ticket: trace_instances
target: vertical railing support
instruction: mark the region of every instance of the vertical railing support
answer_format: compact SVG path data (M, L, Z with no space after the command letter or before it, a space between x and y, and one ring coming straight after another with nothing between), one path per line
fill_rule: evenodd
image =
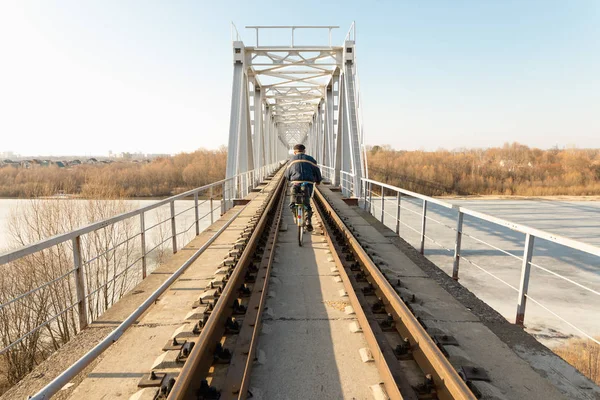
M372 213L372 184L373 183L369 182L369 209L368 211L371 215Z
M198 192L194 192L194 200L195 220L195 226L196 236L198 236L200 232L199 227L199 203L198 199L199 195ZM211 188L211 207L212 205L212 186ZM212 211L212 206L211 209ZM212 217L212 212L211 215Z
M226 186L224 182L222 185L222 193L221 210L221 215L225 214L226 211L225 206L225 194Z
M358 191L358 205L359 207L361 206L361 202L363 193L362 183L361 186Z
M142 278L145 279L147 275L146 241L145 228L145 213L143 212L141 213L140 214L140 228L141 246L142 254L141 258L142 262Z
M75 278L77 300L79 317L79 327L81 331L86 328L88 324L88 318L85 294L85 282L83 260L81 248L81 236L77 236L72 239L74 268L75 270Z
M421 231L420 252L423 256L424 254L425 242L426 222L427 204L427 200L423 200L422 217Z
M363 190L364 194L363 199L363 208L366 212L367 208L367 194L368 190L367 188L368 182L365 182L363 186Z
M175 208L174 201L170 201L171 217L171 224L172 236L172 240L173 254L177 253L177 244L176 227Z
M211 186L209 190L210 202L210 216L211 226L214 222L213 207L213 197L214 199L213 191L213 187Z
M401 207L401 192L398 192L397 195L397 204L396 223L396 234L400 235L400 227Z
M458 215L456 231L455 245L454 249L453 270L452 277L456 282L460 278L458 277L460 257L463 225L464 214L459 210Z
M523 326L524 322L524 318L530 274L531 264L533 253L534 241L535 237L528 233L526 234L522 266L521 277L519 289L519 295L517 309L516 319L515 323L520 326Z
M384 223L384 211L385 203L384 190L385 190L383 186L381 186L381 222Z

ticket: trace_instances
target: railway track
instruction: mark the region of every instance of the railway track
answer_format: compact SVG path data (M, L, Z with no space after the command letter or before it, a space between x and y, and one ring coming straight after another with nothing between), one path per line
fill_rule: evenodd
M188 399L244 399L252 397L249 387L268 290L278 236L286 202L286 184L278 173L276 187L243 231L207 289L198 299L189 315L191 319L196 321L191 332L180 332L164 347L165 353L176 354L175 359L178 365L160 364L140 380L138 398L144 398L144 393L156 393L154 398L171 400ZM317 228L313 235L324 235L343 286L350 305L346 307L346 314L355 315L354 331L362 331L369 348L364 350L363 361L374 361L382 381L374 397L396 399L476 399L475 395L448 361L440 349L411 311L410 299L401 299L397 289L401 282L389 282L321 192L317 191L314 199Z
M281 169L234 207L168 265L145 281L135 293L152 293L149 298L132 296L99 324L116 328L74 363L34 395L31 399L85 399L128 398L132 400L199 399L390 399L422 400L470 399L502 400L526 398L548 400L589 397L563 396L528 364L519 358L475 316L386 238L386 229L377 228L329 187L318 188L313 200L315 232L306 236L302 248L298 244L293 218L287 207L287 186ZM133 311L127 318L124 309Z

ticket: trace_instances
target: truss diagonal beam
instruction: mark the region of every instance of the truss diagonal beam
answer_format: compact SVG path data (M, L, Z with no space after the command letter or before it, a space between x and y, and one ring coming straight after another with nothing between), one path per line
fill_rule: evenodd
M366 164L363 142L364 138L360 115L360 97L356 69L354 40L346 40L342 46L332 46L330 40L328 45L295 46L292 32L292 44L287 46L267 46L258 44L258 31L270 27L255 27L257 35L257 46L246 46L240 41L233 41L234 57L234 75L232 95L228 153L227 176L246 171L252 167L261 167L286 157L290 148L298 143L304 143L318 162L333 169L333 184L339 184L340 170L350 173L354 182L354 195L360 191L361 177L366 175ZM333 27L328 27L330 35Z

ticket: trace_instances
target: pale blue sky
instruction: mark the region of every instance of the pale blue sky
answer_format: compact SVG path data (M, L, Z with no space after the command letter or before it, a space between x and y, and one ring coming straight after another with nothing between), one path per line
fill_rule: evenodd
M357 53L365 111L364 118L368 144L388 144L401 149L425 149L498 146L509 140L544 148L574 144L580 147L600 147L600 0L486 1L306 1L297 2L135 1L0 0L0 152L10 150L24 154L106 154L108 150L174 153L203 147L214 148L227 142L232 72L230 21L235 22L248 45L254 42L252 31L243 30L245 25L340 25L333 40L340 44L353 19L357 25Z

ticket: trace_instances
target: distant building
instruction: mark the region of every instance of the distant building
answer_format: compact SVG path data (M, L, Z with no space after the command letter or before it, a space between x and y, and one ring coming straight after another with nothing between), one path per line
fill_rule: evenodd
M169 154L147 154L146 157L147 159L151 160L159 158L168 158L172 156Z

